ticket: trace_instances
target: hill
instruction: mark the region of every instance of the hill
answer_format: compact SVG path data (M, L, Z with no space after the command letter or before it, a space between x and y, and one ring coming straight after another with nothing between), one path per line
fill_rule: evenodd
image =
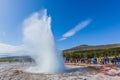
M78 46L68 49L67 49L62 52L69 52L80 51L93 50L100 50L114 48L120 48L120 44L109 44L105 45L94 45L96 46L90 45L82 45Z

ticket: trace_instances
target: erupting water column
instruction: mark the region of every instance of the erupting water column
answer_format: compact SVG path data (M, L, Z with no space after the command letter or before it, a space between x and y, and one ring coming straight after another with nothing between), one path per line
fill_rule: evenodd
M51 17L49 16L47 16L47 10L43 10L39 13L35 13L27 19L25 20L23 25L24 27L24 44L28 50L30 54L30 56L34 59L37 64L38 65L34 67L30 67L27 71L35 73L47 73L60 72L64 71L65 67L64 66L64 62L61 54L57 49L55 45L54 39L51 29Z

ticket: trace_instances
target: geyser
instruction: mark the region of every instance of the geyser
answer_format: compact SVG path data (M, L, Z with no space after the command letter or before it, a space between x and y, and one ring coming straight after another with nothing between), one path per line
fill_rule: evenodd
M36 66L32 67L30 67L27 71L35 73L49 73L60 72L64 71L65 67L64 66L64 62L61 54L57 49L55 45L54 39L51 29L51 17L49 16L47 16L47 10L45 9L39 12L39 13L37 12L31 15L31 16L24 20L23 25L24 38L23 39L23 44L19 46L14 46L2 43L0 43L0 53L14 53L11 55L19 55L24 53L30 56L35 60L36 64Z
M47 10L45 9L39 12L40 13L35 13L24 21L23 28L24 26L24 46L27 51L29 54L35 61L37 65L38 66L30 67L27 71L35 73L47 73L60 72L64 71L65 67L64 66L64 62L61 54L57 49L55 44L53 35L51 29L51 17L49 16L47 16Z

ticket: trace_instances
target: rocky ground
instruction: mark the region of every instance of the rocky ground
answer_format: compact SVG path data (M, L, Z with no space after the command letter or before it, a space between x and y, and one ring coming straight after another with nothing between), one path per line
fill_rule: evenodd
M106 65L108 66L103 66L98 70L94 69L90 70L91 69L87 68L89 70L85 71L84 68L82 72L82 70L80 71L79 69L71 72L65 73L49 74L37 74L33 73L25 72L25 69L29 67L27 66L30 66L30 64L13 63L9 63L3 64L4 63L0 64L0 80L120 80L120 69L117 67Z

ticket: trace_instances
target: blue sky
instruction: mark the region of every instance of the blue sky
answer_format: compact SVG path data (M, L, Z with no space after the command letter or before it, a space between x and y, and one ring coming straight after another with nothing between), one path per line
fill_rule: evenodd
M9 44L14 45L18 45L22 43L22 38L23 36L22 31L22 27L21 25L24 19L26 18L34 12L40 11L41 9L46 8L48 12L48 16L49 14L52 18L52 30L55 37L55 40L57 45L59 49L64 49L79 45L83 44L94 45L107 44L120 43L120 0L0 0L0 42ZM78 31L72 36L71 36L64 40L59 40L65 33L70 31L70 30L75 28L78 24L80 24L89 19L92 21L90 23L83 28Z

